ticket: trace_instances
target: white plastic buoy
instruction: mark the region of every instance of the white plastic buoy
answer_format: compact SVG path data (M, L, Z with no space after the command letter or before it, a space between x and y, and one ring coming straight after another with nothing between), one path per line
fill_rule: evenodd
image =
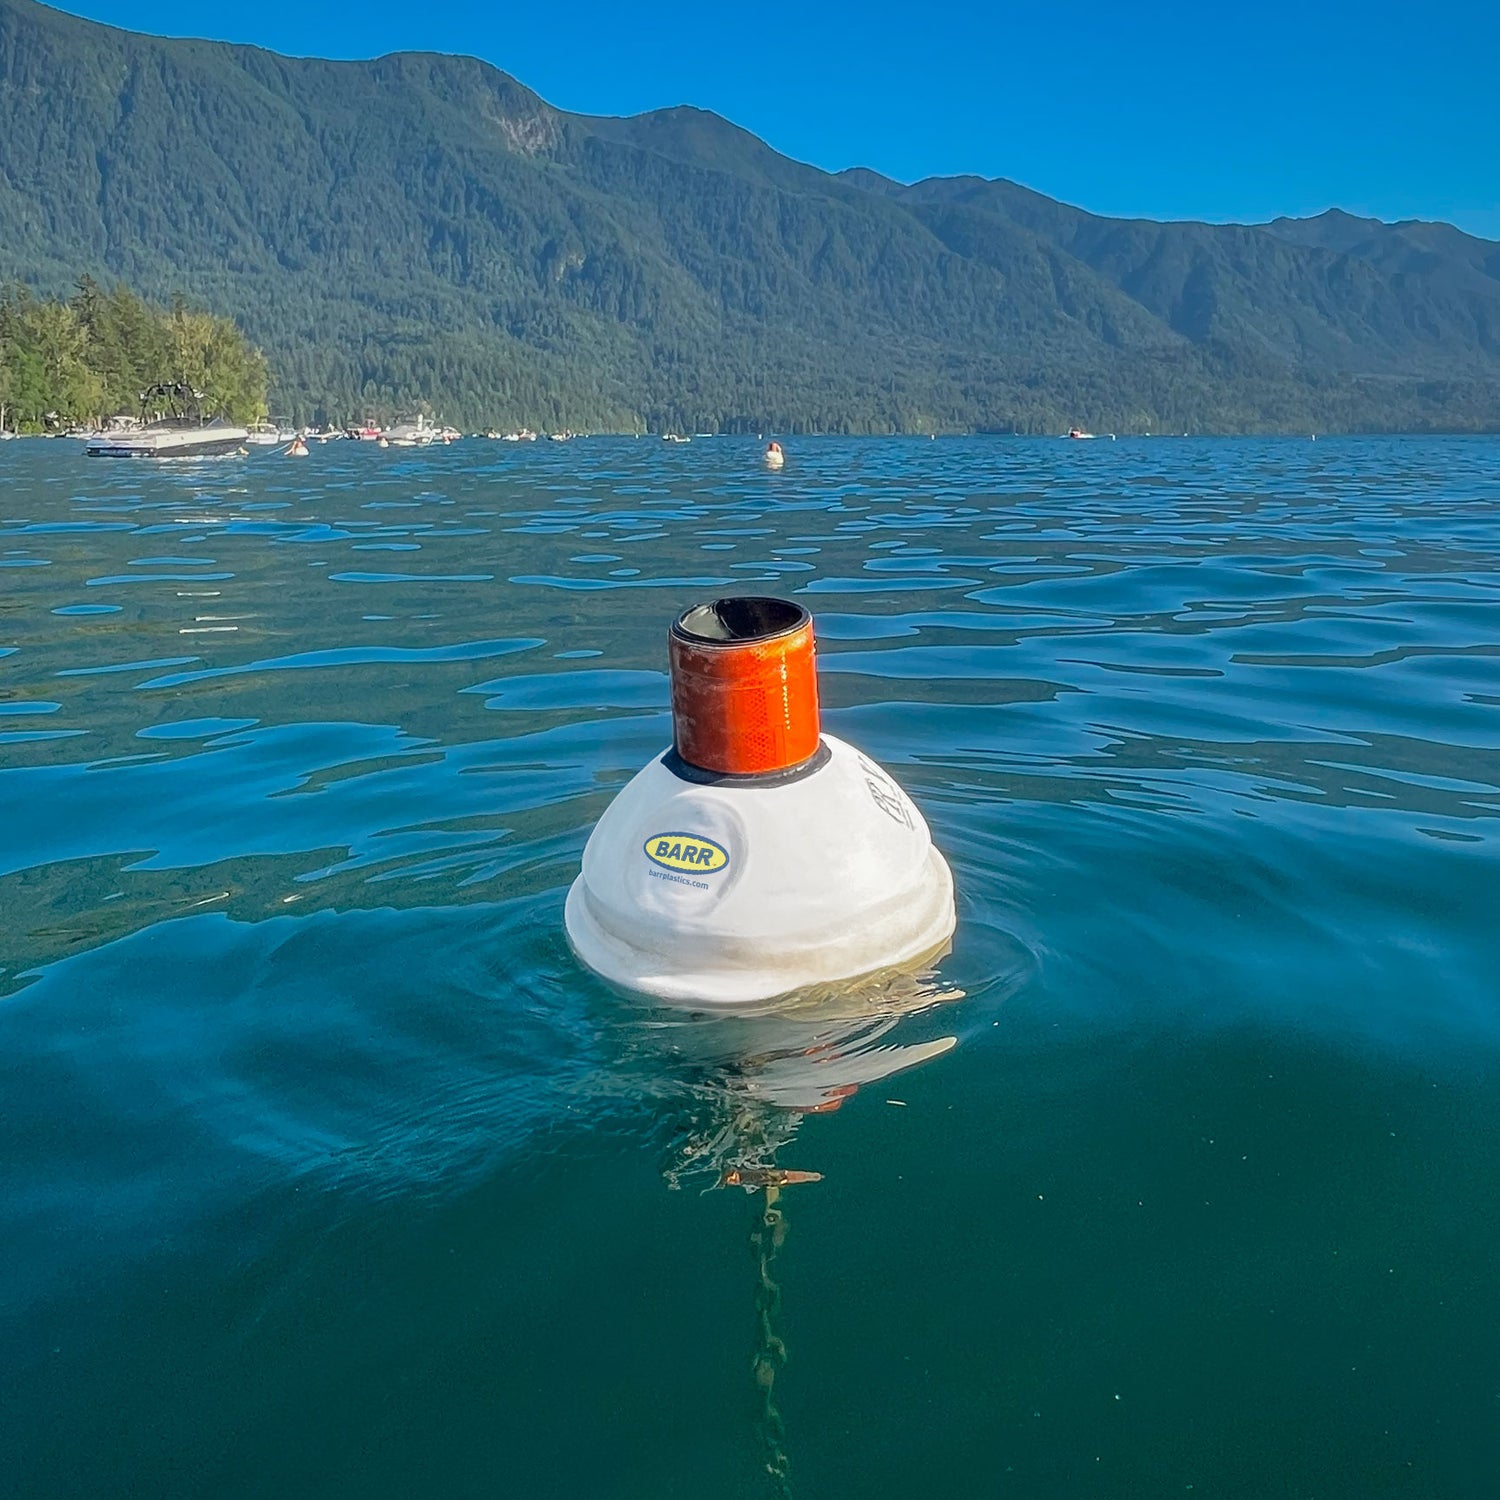
M785 460L785 456L780 444L774 440L769 443L764 455L764 462L768 468L779 469L783 467Z
M776 598L740 597L695 606L675 620L669 635L674 746L638 773L610 804L592 833L566 903L565 924L571 945L581 962L618 987L670 1001L709 1005L747 1004L931 960L945 948L956 923L951 875L919 812L892 778L858 750L820 731L811 615L798 604Z

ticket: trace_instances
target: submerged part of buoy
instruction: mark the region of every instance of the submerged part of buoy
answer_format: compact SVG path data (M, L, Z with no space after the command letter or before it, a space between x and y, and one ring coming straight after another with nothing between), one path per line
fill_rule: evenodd
M617 986L672 1002L736 1006L921 964L944 950L956 924L951 875L918 810L890 776L850 745L820 732L811 616L801 606L774 598L729 598L686 610L673 625L669 636L675 745L638 773L607 808L585 848L582 870L566 898L567 937L581 962Z
M778 469L784 466L785 456L779 442L773 441L768 444L764 454L764 461L767 467Z

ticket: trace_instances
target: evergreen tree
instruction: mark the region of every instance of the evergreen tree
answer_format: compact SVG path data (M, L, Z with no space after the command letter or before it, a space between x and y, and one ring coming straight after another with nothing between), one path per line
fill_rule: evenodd
M259 421L266 413L267 366L263 355L249 344L230 320L192 309L179 297L168 311L152 307L121 284L106 294L86 275L70 301L40 300L20 284L0 291L0 424L33 431L56 430L74 425L102 425L111 415L136 413L142 391L155 382L174 379L190 385L202 394L204 415L219 413L239 422Z

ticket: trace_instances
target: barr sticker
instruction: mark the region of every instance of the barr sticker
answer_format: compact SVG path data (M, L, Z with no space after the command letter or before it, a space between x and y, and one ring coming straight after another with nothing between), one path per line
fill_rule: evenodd
M703 873L713 873L724 869L729 861L729 853L716 842L699 836L678 832L656 834L647 839L643 847L646 854L657 865L676 871Z

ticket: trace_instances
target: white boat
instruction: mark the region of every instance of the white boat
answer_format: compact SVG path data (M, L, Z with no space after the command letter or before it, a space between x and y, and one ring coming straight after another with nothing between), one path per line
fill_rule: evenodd
M439 430L431 426L423 415L418 415L413 421L400 423L387 430L384 435L391 446L404 447L428 446L440 437Z
M250 435L248 429L230 423L221 417L206 419L201 414L202 395L183 383L155 385L141 395L142 409L154 415L140 426L112 428L87 441L86 456L98 457L167 459L226 455L242 451Z
M252 446L275 446L284 441L281 437L281 431L276 424L269 422L262 422L253 425L248 432L246 443Z

